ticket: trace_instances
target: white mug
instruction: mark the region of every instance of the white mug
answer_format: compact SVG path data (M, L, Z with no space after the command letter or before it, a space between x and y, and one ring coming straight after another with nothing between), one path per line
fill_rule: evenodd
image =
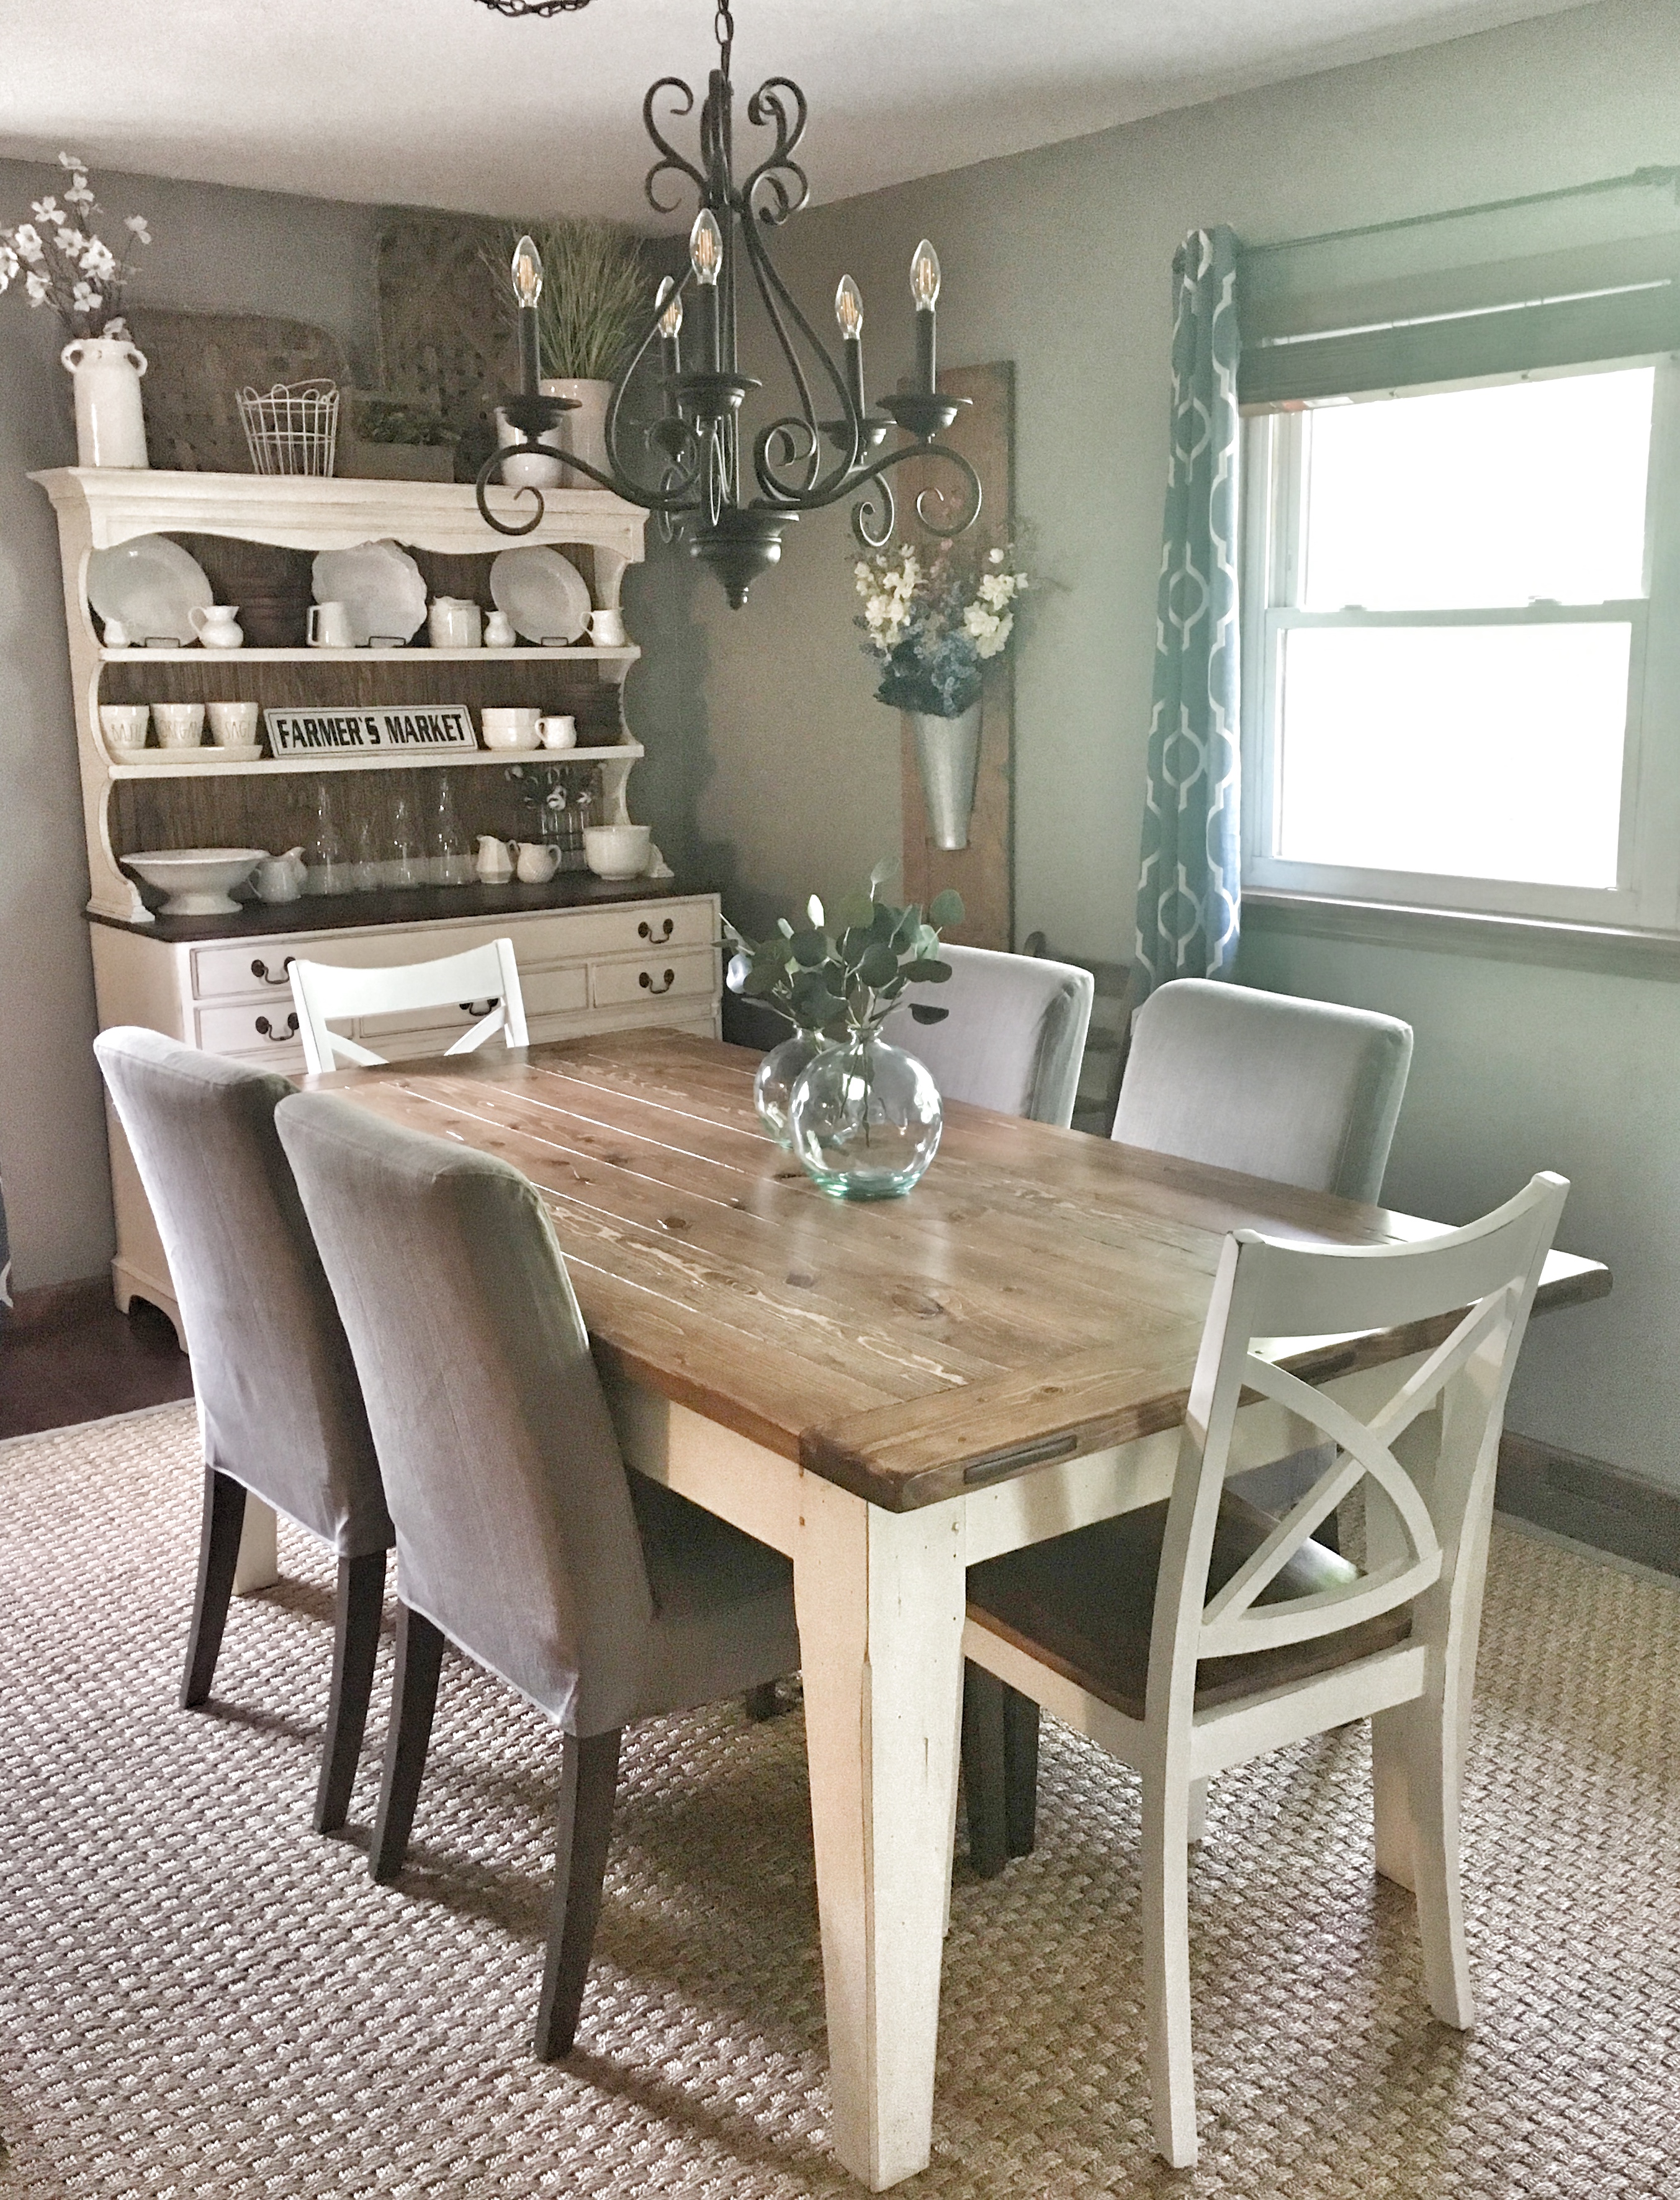
M542 746L545 750L555 751L569 749L576 746L578 738L575 717L569 715L545 716L538 722Z
M146 744L150 709L145 704L130 705L101 705L99 713L102 728L108 747L113 751L143 748Z
M486 706L481 712L481 735L486 749L529 750L538 747L540 741L540 711L534 706Z
M255 701L225 700L210 702L207 706L213 740L219 746L249 746L256 741L259 707Z
M457 650L478 648L482 643L482 614L479 605L469 600L436 598L429 604L427 617L429 639L433 648Z
M486 617L482 646L496 648L513 647L517 641L516 633L510 615L501 610L493 610Z
M341 601L330 600L312 605L308 612L306 639L309 647L322 648L348 648L354 645L347 606Z
M205 717L205 705L200 702L156 703L150 706L157 726L160 746L167 748L196 747L201 744Z
M621 647L626 644L626 632L621 611L616 609L601 609L593 612L589 622L589 630L592 642L598 647Z

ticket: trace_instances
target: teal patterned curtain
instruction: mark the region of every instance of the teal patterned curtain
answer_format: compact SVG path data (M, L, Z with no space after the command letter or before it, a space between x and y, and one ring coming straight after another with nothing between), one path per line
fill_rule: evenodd
M1170 978L1228 975L1237 954L1240 900L1238 538L1239 430L1236 240L1228 228L1193 231L1175 256L1170 470L1158 595L1156 653L1137 917L1135 998Z

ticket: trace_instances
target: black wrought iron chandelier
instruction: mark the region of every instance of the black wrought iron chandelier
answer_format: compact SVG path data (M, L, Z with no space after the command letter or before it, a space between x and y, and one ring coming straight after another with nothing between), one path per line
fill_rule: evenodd
M699 115L697 166L668 142L655 110L667 95L677 120L693 111L695 94L683 79L664 76L648 89L643 123L657 155L645 183L650 205L666 214L680 202L661 197L663 178L691 181L699 197L685 274L662 281L650 323L614 385L605 421L607 471L567 453L566 465L654 514L717 575L732 606L741 606L755 578L779 560L784 533L801 516L855 496L851 524L863 548L884 547L897 523L890 471L913 459L933 459L954 470L953 493L925 487L915 506L927 531L948 540L971 527L981 510L981 483L967 459L937 438L968 401L941 395L936 387L937 255L924 239L910 271L917 337L914 387L866 402L862 359L863 299L851 276L843 276L834 301L842 360L825 348L773 265L767 238L808 202L809 181L795 158L809 115L804 93L787 77L769 77L746 102L747 121L773 134L773 143L738 183L735 176L731 61L734 27L727 0L720 0L715 24L719 55ZM542 264L528 237L516 252L512 272L519 310L522 389L504 401L507 421L525 440L499 449L477 476L477 500L484 519L503 535L530 534L545 516L541 491L527 483L517 492L535 504L522 524L501 519L490 508L486 488L509 456L555 454L540 439L577 401L541 395L537 319ZM762 381L739 371L737 346L738 271L744 260L794 384L798 410L770 421L751 441L750 478L743 460L742 402ZM634 377L656 341L658 417L637 420L627 397ZM575 11L588 0L480 0L501 15L546 17ZM873 455L895 429L902 439L883 456Z

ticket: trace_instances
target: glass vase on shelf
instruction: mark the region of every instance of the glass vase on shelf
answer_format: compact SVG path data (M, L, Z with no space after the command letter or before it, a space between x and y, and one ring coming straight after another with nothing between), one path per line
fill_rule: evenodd
M356 820L353 832L353 857L350 866L349 885L352 891L366 892L376 890L382 881L377 837L372 817L365 811Z
M445 886L468 885L475 881L472 852L458 820L450 775L445 770L435 775L436 784L429 793L428 866L429 883Z
M388 882L396 888L411 888L423 883L423 875L420 836L416 825L412 799L407 792L398 794L393 805L390 857L386 868Z
M941 1099L933 1079L919 1060L868 1032L822 1047L796 1080L788 1100L791 1149L820 1189L837 1198L866 1200L901 1196L917 1184L936 1155L942 1126Z
M333 817L329 782L324 777L314 783L309 825L303 844L306 875L306 892L311 895L339 894L349 889L350 877L344 847Z

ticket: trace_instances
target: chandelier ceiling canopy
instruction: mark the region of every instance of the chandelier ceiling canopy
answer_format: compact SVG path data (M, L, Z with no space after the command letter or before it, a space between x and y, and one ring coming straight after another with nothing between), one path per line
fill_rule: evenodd
M890 471L911 459L930 459L948 471L951 493L924 488L915 504L923 527L945 539L964 533L980 512L981 485L969 461L938 439L967 401L939 394L936 379L937 254L924 239L910 268L917 354L912 387L867 403L862 360L863 298L850 274L842 276L834 302L840 358L824 345L774 267L768 238L808 201L809 184L796 157L808 118L804 93L787 77L769 77L745 102L748 124L771 135L744 175L736 178L732 14L726 0L715 13L719 55L699 114L696 160L690 160L665 133L695 108L693 90L675 76L658 79L644 98L643 121L656 153L645 187L655 211L672 214L691 184L698 201L685 274L662 282L649 323L614 384L606 414L606 470L567 452L567 466L651 512L718 576L732 606L743 605L753 579L779 560L783 535L798 516L853 498L852 527L865 549L884 547L897 523ZM504 535L531 533L544 516L540 490L522 487L535 508L522 524L493 514L485 489L508 457L553 454L540 440L577 401L542 394L536 308L544 274L534 244L522 237L511 271L519 308L522 389L502 408L523 440L498 450L478 475L478 506L488 524ZM760 428L745 453L742 406L763 379L739 372L738 315L743 269L752 282L794 388L796 408ZM548 17L580 9L588 0L479 0L500 15ZM636 418L627 395L645 360L653 370L659 417Z

